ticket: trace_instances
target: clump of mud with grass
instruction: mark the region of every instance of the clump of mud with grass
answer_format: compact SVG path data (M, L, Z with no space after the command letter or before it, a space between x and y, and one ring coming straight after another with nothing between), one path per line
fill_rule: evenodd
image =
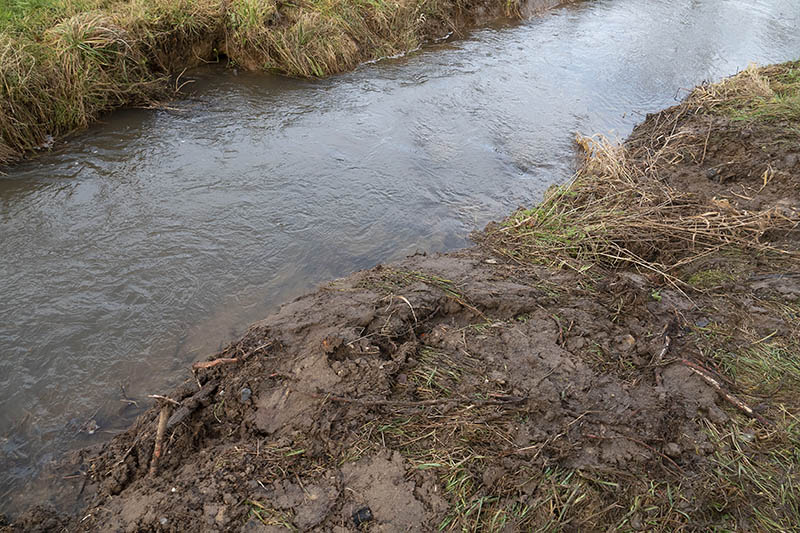
M519 211L476 236L477 247L444 255L414 257L337 280L286 305L224 351L194 366L194 375L110 443L79 453L60 468L73 478L81 509L76 515L42 507L27 512L6 530L145 531L449 531L454 530L641 531L790 531L800 522L798 447L800 443L800 144L800 63L747 70L718 84L699 87L680 105L647 118L622 147L595 139L580 139L588 156L572 183L554 189L539 206Z

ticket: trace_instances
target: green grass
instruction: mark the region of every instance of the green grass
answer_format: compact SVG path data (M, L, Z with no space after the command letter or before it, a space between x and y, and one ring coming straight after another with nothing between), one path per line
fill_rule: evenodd
M732 120L753 123L797 123L800 119L800 60L763 68L749 67L739 74L716 84L699 88L693 93L692 98L703 105L706 110L729 116ZM795 131L787 128L787 132Z
M688 277L687 282L688 284L697 289L704 290L713 289L733 280L734 278L730 273L718 268L711 268L709 269L701 270Z
M64 19L81 13L106 7L113 3L109 0L0 0L0 32L8 34L24 35L35 41L39 34Z
M735 417L728 425L720 426L707 422L709 436L716 446L716 451L712 457L706 486L712 499L717 522L732 531L741 530L742 525L752 521L757 531L796 531L800 510L800 434L800 419L784 408L775 428L768 432L754 426L751 420Z
M276 526L284 529L288 531L297 531L297 529L292 523L292 514L279 511L272 508L267 505L255 500L247 500L243 503L249 508L249 517L257 520L267 526Z

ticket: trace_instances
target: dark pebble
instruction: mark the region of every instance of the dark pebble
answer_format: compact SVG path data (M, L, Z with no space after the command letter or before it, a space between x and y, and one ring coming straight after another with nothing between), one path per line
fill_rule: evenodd
M364 523L365 523L374 519L371 509L366 506L355 511L352 516L355 526L357 527Z
M251 389L245 387L241 389L240 394L240 399L242 403L246 403L250 398L252 394L252 393Z

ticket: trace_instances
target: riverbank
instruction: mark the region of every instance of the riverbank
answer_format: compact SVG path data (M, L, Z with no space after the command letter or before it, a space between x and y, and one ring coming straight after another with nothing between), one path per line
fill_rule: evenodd
M82 509L73 516L39 508L21 517L12 529L131 530L353 530L359 521L376 530L492 529L639 530L792 530L800 515L797 454L800 371L800 166L798 162L800 63L746 71L718 84L697 88L683 104L646 118L622 147L582 138L588 157L571 185L554 189L541 205L518 212L476 236L478 246L454 254L415 257L340 279L288 304L199 369L184 386L168 395L174 401L156 473L149 473L160 407L147 411L128 431L99 448L78 453L58 474L71 479Z
M271 71L288 76L320 77L352 69L363 62L414 50L426 41L461 32L481 20L501 16L520 16L558 5L556 0L533 0L528 2L485 0L470 2L443 0L411 0L399 2L336 0L307 0L297 3L265 2L249 0L125 0L116 2L107 0L39 0L32 2L4 4L0 11L0 164L11 162L33 151L50 148L56 140L97 120L104 113L123 106L147 106L176 95L180 90L183 70L205 63L221 61L243 69Z

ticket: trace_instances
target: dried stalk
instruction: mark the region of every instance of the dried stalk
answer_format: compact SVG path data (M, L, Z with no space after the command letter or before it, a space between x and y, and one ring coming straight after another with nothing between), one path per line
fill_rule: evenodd
M149 471L149 475L153 476L157 474L159 460L162 454L164 437L166 430L170 412L170 403L163 401L159 416L155 441L153 454L151 460Z
M699 376L707 383L715 389L720 396L746 414L767 426L772 424L743 402L731 394L724 390L719 382L698 365L682 358L681 362L690 370Z

